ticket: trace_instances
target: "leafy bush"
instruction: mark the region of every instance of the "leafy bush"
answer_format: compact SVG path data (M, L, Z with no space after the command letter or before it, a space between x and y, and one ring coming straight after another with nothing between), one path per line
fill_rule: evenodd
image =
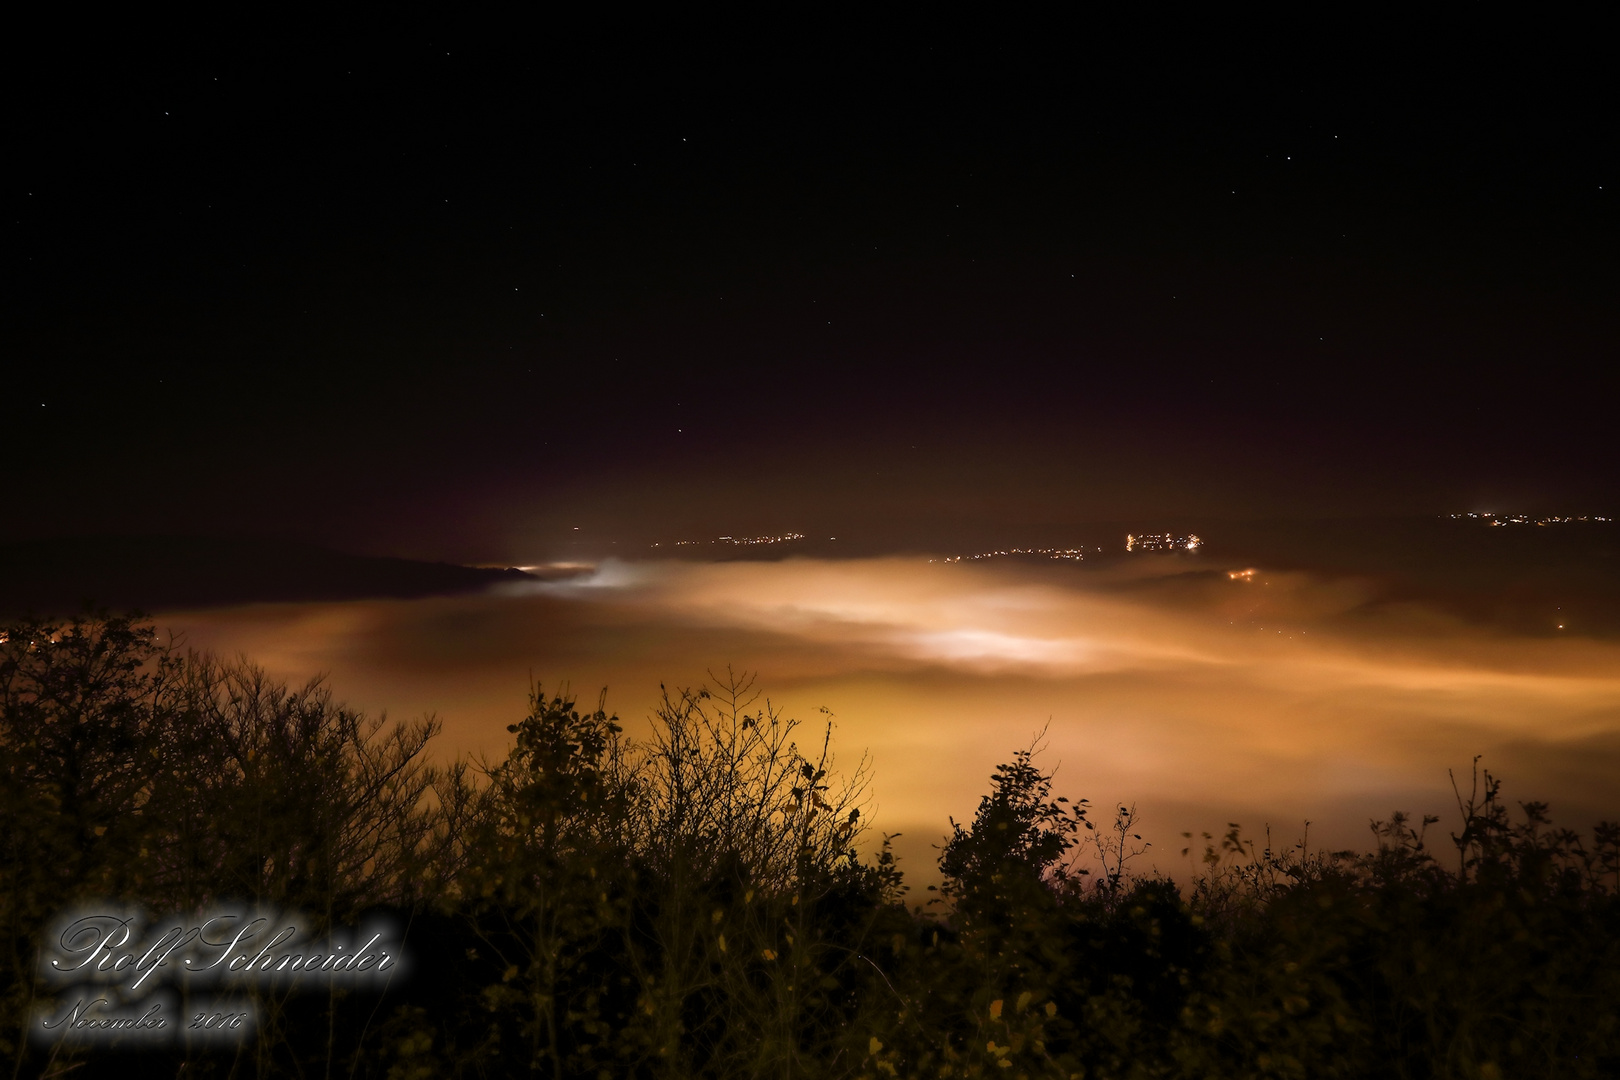
M63 623L23 623L0 631L0 991L4 1047L18 1071L97 1075L799 1077L1594 1077L1620 1075L1620 826L1601 824L1589 838L1553 825L1544 803L1506 804L1498 778L1476 770L1442 854L1430 847L1431 819L1376 822L1368 852L1327 852L1248 839L1238 826L1204 841L1204 870L1184 884L1131 869L1145 848L1129 804L1105 812L1058 795L1034 744L995 770L972 822L950 824L938 900L912 907L887 842L875 860L859 858L867 762L842 777L834 765L830 716L802 748L803 728L730 671L711 685L663 694L648 739L630 741L604 702L584 713L568 693L534 688L509 753L497 762L428 764L436 721L391 725L338 705L318 682L292 690L250 666L175 651L135 617L85 617ZM325 926L349 923L379 905L399 914L420 976L384 994L261 995L261 1036L239 1056L176 1051L135 1056L25 1045L42 929L58 910L99 895L167 911L198 911L230 899L299 908Z

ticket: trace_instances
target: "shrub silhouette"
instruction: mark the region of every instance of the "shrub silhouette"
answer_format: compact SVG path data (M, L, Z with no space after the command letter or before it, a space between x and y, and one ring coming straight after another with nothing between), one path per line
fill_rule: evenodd
M1433 818L1375 822L1368 851L1336 853L1248 838L1240 827L1203 840L1203 870L1184 883L1131 869L1144 847L1129 803L1102 810L1060 796L1033 743L995 770L971 823L954 823L940 854L940 900L912 907L890 850L861 859L866 761L844 776L834 766L831 719L808 731L773 707L749 678L728 672L700 688L664 692L646 739L630 740L603 700L585 712L567 691L534 688L507 755L495 762L428 764L436 721L390 724L343 707L317 682L289 689L251 666L177 651L137 617L89 615L64 622L23 622L0 630L0 1039L17 1075L463 1077L1595 1077L1620 1075L1620 825L1600 824L1589 837L1555 826L1544 803L1507 804L1499 779L1478 769L1458 791L1458 823L1435 851ZM399 915L418 976L377 994L259 992L260 1036L234 1055L177 1047L139 1055L68 1044L28 1045L24 1028L45 991L35 980L42 932L57 911L95 896L181 913L233 900L300 909L325 927L350 923L379 906Z
M38 990L33 977L42 933L49 919L76 902L108 898L160 912L193 912L225 901L301 911L316 921L316 932L356 918L368 906L420 904L439 814L426 801L438 774L422 755L439 726L432 720L392 727L335 704L317 680L294 692L250 666L179 654L136 618L87 616L61 623L29 622L0 629L0 865L5 866L0 913L6 948L3 965L4 1048L19 1061L27 1054L21 1032ZM336 1052L336 1001L290 1000L283 994L258 997L266 1037L253 1044L260 1072ZM305 1041L297 1045L280 1035L296 1028Z

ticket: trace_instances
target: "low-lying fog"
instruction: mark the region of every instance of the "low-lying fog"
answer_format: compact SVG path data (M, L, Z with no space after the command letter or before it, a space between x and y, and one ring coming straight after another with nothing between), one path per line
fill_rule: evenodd
M758 562L608 562L572 578L472 596L420 600L261 605L159 616L191 646L250 658L290 681L324 671L339 698L399 717L435 711L446 724L440 753L500 756L509 740L505 726L522 716L531 676L549 690L564 681L587 703L606 685L609 705L639 733L661 684L698 685L710 670L755 670L769 698L814 728L823 705L836 715L835 743L844 766L872 755L871 819L880 831L903 831L904 866L921 878L949 818L969 818L994 766L1047 727L1045 763L1057 767L1060 793L1137 803L1161 869L1185 874L1181 831L1270 825L1290 843L1309 818L1313 845L1363 845L1368 818L1396 809L1447 814L1439 831L1454 823L1448 767L1465 781L1473 755L1505 778L1508 797L1552 801L1555 820L1579 825L1620 814L1620 641L1570 636L1522 636L1415 603L1374 605L1358 580L1163 558L1085 569L1062 564L935 564L919 558Z

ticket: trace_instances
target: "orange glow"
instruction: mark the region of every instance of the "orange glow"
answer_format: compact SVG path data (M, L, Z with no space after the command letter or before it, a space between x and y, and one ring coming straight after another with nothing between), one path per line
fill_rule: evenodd
M1140 562L1100 572L1068 567L930 563L899 558L841 561L607 563L586 576L477 596L426 600L260 606L161 617L196 646L250 655L284 678L329 670L335 691L358 706L406 715L435 710L446 720L446 752L501 754L532 673L548 686L565 679L586 699L604 685L633 735L663 683L694 684L714 666L756 670L773 698L809 724L823 704L838 716L837 742L850 764L869 748L875 765L876 827L907 832L914 872L950 816L969 816L992 768L1050 721L1046 762L1060 765L1059 788L1069 795L1136 800L1166 850L1181 830L1274 822L1289 835L1307 817L1323 843L1360 844L1367 818L1396 808L1442 813L1450 800L1445 773L1481 752L1519 798L1549 798L1563 820L1613 813L1620 759L1620 644L1576 636L1520 637L1471 625L1416 605L1368 607L1368 591L1356 581L1268 571L1262 588L1254 570L1185 573L1167 562Z

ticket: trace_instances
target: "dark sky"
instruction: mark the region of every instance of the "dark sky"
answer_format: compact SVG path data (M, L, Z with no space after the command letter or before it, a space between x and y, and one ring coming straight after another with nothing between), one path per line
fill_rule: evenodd
M1405 23L1145 25L890 22L806 13L805 24L660 25L297 33L91 49L55 36L7 62L3 417L12 461L0 539L91 533L289 534L356 550L467 559L543 557L585 534L631 541L794 529L904 538L992 526L1013 543L1098 518L1414 513L1475 509L1617 511L1614 69L1598 27Z

